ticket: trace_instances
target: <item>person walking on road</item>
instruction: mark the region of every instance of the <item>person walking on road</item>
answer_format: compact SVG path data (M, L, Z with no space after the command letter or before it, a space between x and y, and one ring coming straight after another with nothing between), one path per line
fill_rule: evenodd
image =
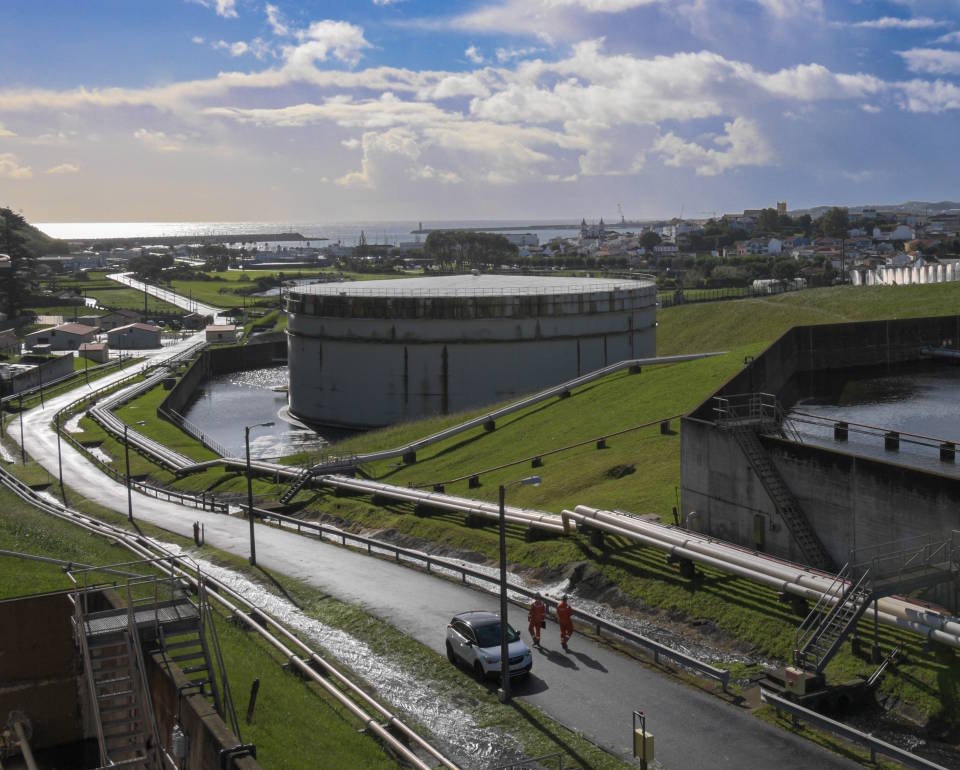
M558 604L556 612L560 627L561 639L561 644L565 652L568 651L567 643L573 633L572 614L572 609L568 603L568 595L564 594L560 603Z
M546 610L541 594L537 593L534 601L531 605L528 612L529 630L534 645L540 647L540 634L542 626L545 624Z

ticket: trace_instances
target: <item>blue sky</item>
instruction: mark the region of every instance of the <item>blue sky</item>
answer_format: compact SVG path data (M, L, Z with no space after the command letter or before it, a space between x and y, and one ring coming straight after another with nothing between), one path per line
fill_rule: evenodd
M614 217L620 203L628 217L702 216L787 202L791 206L959 199L957 149L960 127L960 4L955 0L471 0L447 3L425 0L272 0L4 0L5 49L0 66L0 205L11 205L35 221L258 220L319 221Z

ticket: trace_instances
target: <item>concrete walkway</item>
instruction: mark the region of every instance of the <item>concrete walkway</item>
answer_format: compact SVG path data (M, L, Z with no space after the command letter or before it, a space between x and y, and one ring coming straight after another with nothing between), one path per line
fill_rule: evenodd
M544 652L536 652L533 677L517 686L517 696L537 705L554 718L581 731L622 756L629 757L631 712L634 707L645 711L656 739L657 759L665 768L713 768L776 767L786 770L816 768L850 768L858 766L754 718L744 710L645 667L602 646L575 636L568 655L560 651L555 626L547 625ZM269 571L300 579L342 600L358 604L442 654L446 624L453 614L468 609L496 610L496 598L484 592L423 574L411 569L258 524L257 529L258 563ZM248 524L242 519L200 511L133 493L134 517L191 538L193 521L203 522L209 545L242 556L249 555ZM105 507L126 513L126 487L100 474L81 454L64 442L62 446L65 483ZM57 439L49 424L55 411L79 397L78 391L55 398L25 414L24 432L28 452L55 476L57 472ZM510 621L515 627L526 629L525 612L512 607ZM7 432L18 442L19 428L14 420Z

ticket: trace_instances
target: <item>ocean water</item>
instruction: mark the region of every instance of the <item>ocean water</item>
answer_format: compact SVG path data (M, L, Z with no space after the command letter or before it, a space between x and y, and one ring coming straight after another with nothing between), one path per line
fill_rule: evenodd
M324 223L308 222L123 222L37 223L37 227L49 236L60 239L129 238L147 239L153 237L216 235L236 235L238 244L247 236L254 234L298 233L308 238L313 246L339 242L345 245L357 245L362 231L368 243L387 243L392 245L416 240L414 232L422 223L423 229L441 229L504 228L503 232L536 232L542 244L555 237L571 237L579 234L579 228L570 220L532 220L519 220L399 221L369 221ZM273 241L282 245L304 245L300 242ZM528 225L550 226L542 229Z

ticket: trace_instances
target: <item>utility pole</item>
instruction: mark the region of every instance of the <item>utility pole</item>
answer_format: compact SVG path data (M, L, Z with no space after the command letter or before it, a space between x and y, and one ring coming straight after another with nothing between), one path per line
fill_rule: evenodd
M132 523L133 521L132 498L130 469L129 454L128 431L128 427L125 423L124 428L125 465L126 463L126 482L128 502L128 521Z
M250 429L258 427L270 427L274 425L272 421L244 427L245 435L246 468L248 499L248 508L250 539L250 554L249 561L251 565L256 565L255 537L255 521L253 504L252 481L249 440Z
M19 397L19 414L21 446L21 460L23 466L26 462L25 455L24 430L23 423L23 397L21 393Z
M60 413L56 412L55 418L57 438L58 460L59 482L61 490L61 495L65 506L67 503L63 478L61 445L60 422Z

